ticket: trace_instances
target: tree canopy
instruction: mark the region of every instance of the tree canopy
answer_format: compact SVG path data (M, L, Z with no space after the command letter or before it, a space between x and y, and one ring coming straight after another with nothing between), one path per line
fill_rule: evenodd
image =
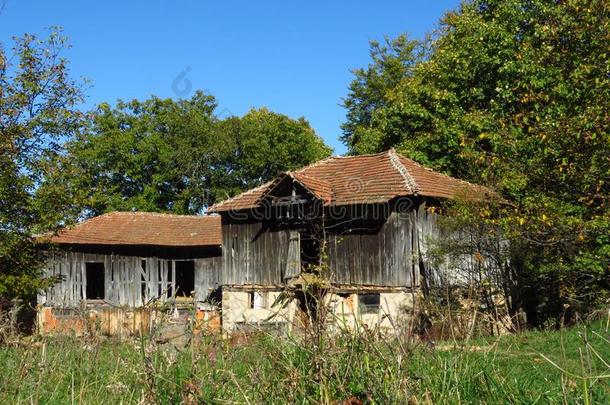
M15 38L15 45L10 58L0 46L0 297L30 296L45 283L39 277L39 258L33 248L32 235L49 228L47 213L55 210L55 203L62 198L54 194L53 188L48 190L44 208L37 197L37 186L45 174L47 167L44 162L57 153L62 142L79 128L82 116L77 107L83 99L82 87L84 83L75 82L70 76L67 62L61 55L67 44L60 32L55 29L47 39L40 39L32 35Z
M227 186L224 195L215 195L217 201L229 195L233 195L261 184L274 178L282 172L300 168L330 155L332 151L315 132L303 117L295 120L263 108L251 110L241 117L229 117L219 124L219 136L229 146L223 168L226 174Z
M463 3L459 9L444 16L438 29L425 41L415 43L402 37L386 41L386 46L371 45L372 63L365 69L357 70L345 103L348 112L343 139L352 154L374 152L391 147L429 166L462 178L494 186L510 201L498 219L525 256L523 274L553 275L553 288L566 298L579 296L571 303L591 297L589 287L609 286L610 266L610 3L602 0L549 1L545 0L475 0Z
M113 210L134 210L168 212L183 214L201 213L208 205L269 180L281 172L303 166L328 155L331 151L303 118L297 120L263 109L250 111L242 117L229 117L223 120L215 116L216 103L215 98L198 90L190 99L175 100L153 97L144 101L118 102L114 108L102 103L92 112L89 125L66 146L66 153L54 161L55 167L62 167L57 174L48 178L44 185L64 184L80 212L74 211L78 215L94 215Z

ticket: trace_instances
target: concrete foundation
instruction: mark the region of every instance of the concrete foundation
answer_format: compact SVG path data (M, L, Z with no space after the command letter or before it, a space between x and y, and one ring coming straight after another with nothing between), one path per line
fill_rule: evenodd
M414 306L414 293L410 291L375 292L368 291L361 293L328 293L325 297L325 304L329 309L327 321L331 330L354 330L358 327L388 331L403 327L407 322ZM302 321L303 316L296 300L284 307L272 307L281 291L262 291L258 290L242 291L230 291L224 290L222 296L222 317L223 331L227 333L246 330L271 329L290 331L298 323ZM366 306L361 304L360 295L378 295L378 305Z
M65 333L80 335L95 333L110 336L134 336L167 330L176 331L190 327L196 331L229 333L243 331L269 330L288 332L308 322L296 299L285 305L275 304L282 290L249 289L223 289L221 308L205 304L195 309L192 304L181 303L171 309L151 307L131 308L96 304L74 309L69 309L54 307L40 307L37 316L38 332L45 334ZM362 327L389 332L406 326L414 305L415 294L407 290L377 292L373 289L357 292L328 292L324 299L329 311L327 318L329 330L355 330Z

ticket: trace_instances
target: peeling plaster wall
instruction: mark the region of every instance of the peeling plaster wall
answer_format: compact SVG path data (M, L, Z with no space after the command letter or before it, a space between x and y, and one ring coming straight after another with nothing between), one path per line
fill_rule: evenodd
M261 291L255 290L241 291L230 291L224 290L222 294L222 313L223 331L228 332L243 329L250 329L276 327L290 329L296 309L296 305L293 301L284 308L271 308L281 291ZM251 292L255 291L260 292L264 297L264 306L257 308L251 308ZM268 319L273 315L273 319Z
M406 325L414 305L414 293L410 291L380 292L380 304L377 313L362 313L359 304L359 294L355 293L348 294L328 293L325 298L325 304L329 306L330 310L328 321L330 329L337 331L342 329L353 330L363 326L368 328L391 332L396 328L400 328ZM222 300L222 313L223 331L227 333L240 330L250 330L285 327L289 331L298 320L295 316L300 310L294 300L285 308L271 308L271 306L280 293L279 291L266 291L267 296L265 308L251 308L251 291L223 291ZM272 320L268 319L272 314L277 314Z
M382 328L387 328L391 329L395 327L400 327L405 325L414 308L415 294L411 291L404 291L397 293L381 293L380 305L379 326Z
M390 331L395 328L399 328L405 325L414 306L414 293L411 291L399 291L397 292L386 292L380 293L380 301L379 310L375 313L362 313L359 303L359 294L353 293L348 295L332 293L327 295L326 302L330 309L331 313L330 324L336 329L346 328L350 330L356 329L359 326L364 326L371 329L378 328L382 330Z

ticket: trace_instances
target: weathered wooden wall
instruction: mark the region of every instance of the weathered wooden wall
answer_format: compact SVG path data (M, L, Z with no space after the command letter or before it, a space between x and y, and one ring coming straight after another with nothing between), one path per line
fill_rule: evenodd
M39 295L38 302L47 306L76 307L80 305L83 300L87 300L86 293L86 263L91 262L104 263L105 279L105 296L104 301L110 304L119 306L140 307L156 299L165 300L169 292L176 291L175 284L176 278L174 260L151 257L123 256L108 254L98 254L67 251L51 253L47 261L47 265L44 271L46 277L59 276L62 280L44 294ZM195 300L204 301L212 290L219 285L219 269L220 256L201 259L194 259L195 283Z
M326 251L324 256L330 269L330 281L337 285L396 287L416 287L421 285L439 284L451 274L455 265L448 261L434 263L429 256L433 240L439 237L438 214L427 209L425 202L403 212L389 212L374 220L366 219L374 227L365 231L348 228L326 232ZM268 226L266 222L246 222L224 221L222 255L195 259L195 300L202 302L221 285L238 286L250 285L283 286L288 279L298 276L301 271L300 226L281 223L282 227ZM176 272L173 259L71 252L57 252L49 258L46 276L60 275L64 280L39 298L39 302L49 306L76 307L86 298L86 262L103 262L105 269L105 302L119 306L139 307L175 289ZM463 267L472 266L473 256L464 256Z
M392 213L377 233L341 233L328 235L327 247L328 251L328 261L331 277L331 282L346 285L407 286L418 285L418 274L415 270L414 245L417 241L417 235L414 211L407 214Z
M329 235L328 240L328 258L333 282L339 284L386 286L418 287L421 283L438 284L453 270L449 259L440 260L432 255L432 248L441 236L438 222L439 214L429 208L425 201L404 212L392 212L385 221L378 232ZM473 261L472 255L466 255L462 258L469 263Z
M298 232L287 230L276 230L266 229L261 221L253 223L223 223L223 236L221 280L222 284L229 285L257 284L262 285L281 285L284 279L298 274L300 264L298 242Z
M414 264L414 273L419 275L422 282L429 287L430 285L435 284L440 280L440 274L446 271L447 261L439 262L438 258L431 257L431 249L436 241L440 238L440 230L438 224L438 213L428 211L425 201L411 212L415 221L414 232L417 236L414 240L412 256L414 257L413 266Z
M195 259L195 299L198 301L205 301L221 284L221 276L222 256L214 256L214 257Z
M439 236L437 214L428 210L423 201L404 212L396 212L386 206L387 212L382 209L368 211L373 217L360 216L365 211L344 210L346 218L334 218L335 222L347 224L341 228L330 226L326 233L326 258L330 272L330 280L333 284L396 287L418 287L422 277L440 278L428 255L432 241ZM266 228L262 222L251 222L237 223L228 221L223 224L222 283L233 285L279 285L288 278L297 276L300 272L300 240L298 227L277 231ZM352 211L356 212L351 219Z

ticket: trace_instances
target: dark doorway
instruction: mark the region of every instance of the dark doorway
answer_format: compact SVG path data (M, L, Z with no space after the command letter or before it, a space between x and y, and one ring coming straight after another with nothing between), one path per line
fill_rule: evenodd
M86 296L88 300L103 300L105 297L105 272L104 263L98 262L94 262L92 263L86 263Z
M183 296L190 297L195 288L194 283L194 261L175 261L175 268L176 278L175 283L177 296Z

